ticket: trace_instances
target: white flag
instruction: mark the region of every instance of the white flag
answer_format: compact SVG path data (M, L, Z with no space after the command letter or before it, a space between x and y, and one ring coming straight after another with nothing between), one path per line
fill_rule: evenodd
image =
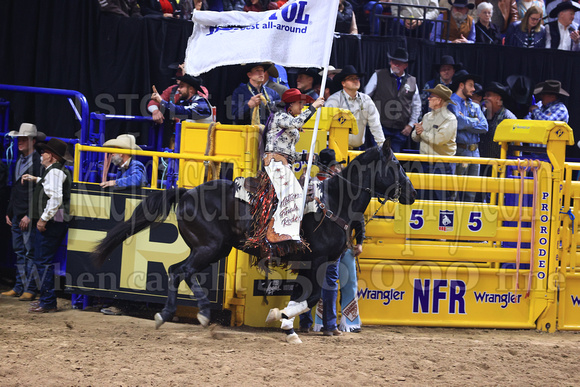
M186 71L191 74L198 75L219 66L270 61L280 65L292 67L326 67L329 62L332 42L339 0L291 0L278 10L263 12L247 12L231 11L227 12L195 11L193 15L194 29L186 50Z

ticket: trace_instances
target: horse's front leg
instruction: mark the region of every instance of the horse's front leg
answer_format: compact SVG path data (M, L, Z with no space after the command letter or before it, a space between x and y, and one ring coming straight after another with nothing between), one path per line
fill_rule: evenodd
M298 271L298 274L291 298L286 308L280 310L276 308L271 309L267 317L266 322L281 321L281 328L286 334L286 339L289 343L293 343L297 344L302 342L293 328L294 319L296 316L309 311L316 305L320 298L321 290L321 282L324 278L324 270L322 277L318 279L321 264L327 260L326 256L313 261L310 269L302 269Z

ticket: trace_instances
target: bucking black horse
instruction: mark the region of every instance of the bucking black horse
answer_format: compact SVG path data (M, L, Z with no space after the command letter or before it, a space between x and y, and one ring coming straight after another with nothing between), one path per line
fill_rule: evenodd
M214 180L190 189L170 189L151 194L136 208L131 218L111 229L97 247L93 255L95 264L102 265L113 250L129 237L148 227L165 220L174 205L180 234L191 250L190 254L185 260L170 267L168 273L169 279L168 296L163 310L155 316L156 328L171 320L176 310L177 290L181 281L186 281L197 300L199 309L198 319L203 326L208 326L210 321L210 304L195 275L214 263L228 256L233 247L258 257L260 253L257 249L244 246L252 227L252 218L249 204L235 197L236 183L226 180ZM305 214L301 226L303 239L309 244L309 250L284 257L285 261L299 262L298 277L288 306L281 310L271 309L266 321L290 319L312 308L320 299L321 285L315 276L319 268L324 262L337 260L345 250L350 237L350 224L357 219L361 219L372 197L398 201L402 204L411 204L415 201L416 191L386 141L382 148L374 147L359 155L339 174L322 182L320 187L323 193L320 199L326 210ZM289 342L301 342L293 331L286 337Z

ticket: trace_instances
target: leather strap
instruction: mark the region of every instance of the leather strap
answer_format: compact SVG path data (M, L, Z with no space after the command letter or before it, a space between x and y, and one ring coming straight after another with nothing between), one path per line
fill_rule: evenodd
M349 228L349 224L343 219L334 214L334 212L326 208L325 204L317 197L313 198L318 204L326 218L327 218L334 222L338 225L346 232L348 232Z

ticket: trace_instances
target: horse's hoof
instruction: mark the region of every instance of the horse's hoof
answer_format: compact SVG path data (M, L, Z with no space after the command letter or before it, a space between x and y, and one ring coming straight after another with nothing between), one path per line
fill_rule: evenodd
M159 329L160 326L164 324L165 321L163 319L160 313L156 313L154 317L155 321L155 328L156 330Z
M293 333L286 336L286 341L291 344L301 344L302 342L298 335L295 333Z
M266 323L270 323L281 320L282 319L282 315L281 311L277 308L274 308L270 310L266 319Z
M209 318L205 316L200 313L198 313L197 316L197 318L201 325L205 328L207 328L209 325L210 320Z

